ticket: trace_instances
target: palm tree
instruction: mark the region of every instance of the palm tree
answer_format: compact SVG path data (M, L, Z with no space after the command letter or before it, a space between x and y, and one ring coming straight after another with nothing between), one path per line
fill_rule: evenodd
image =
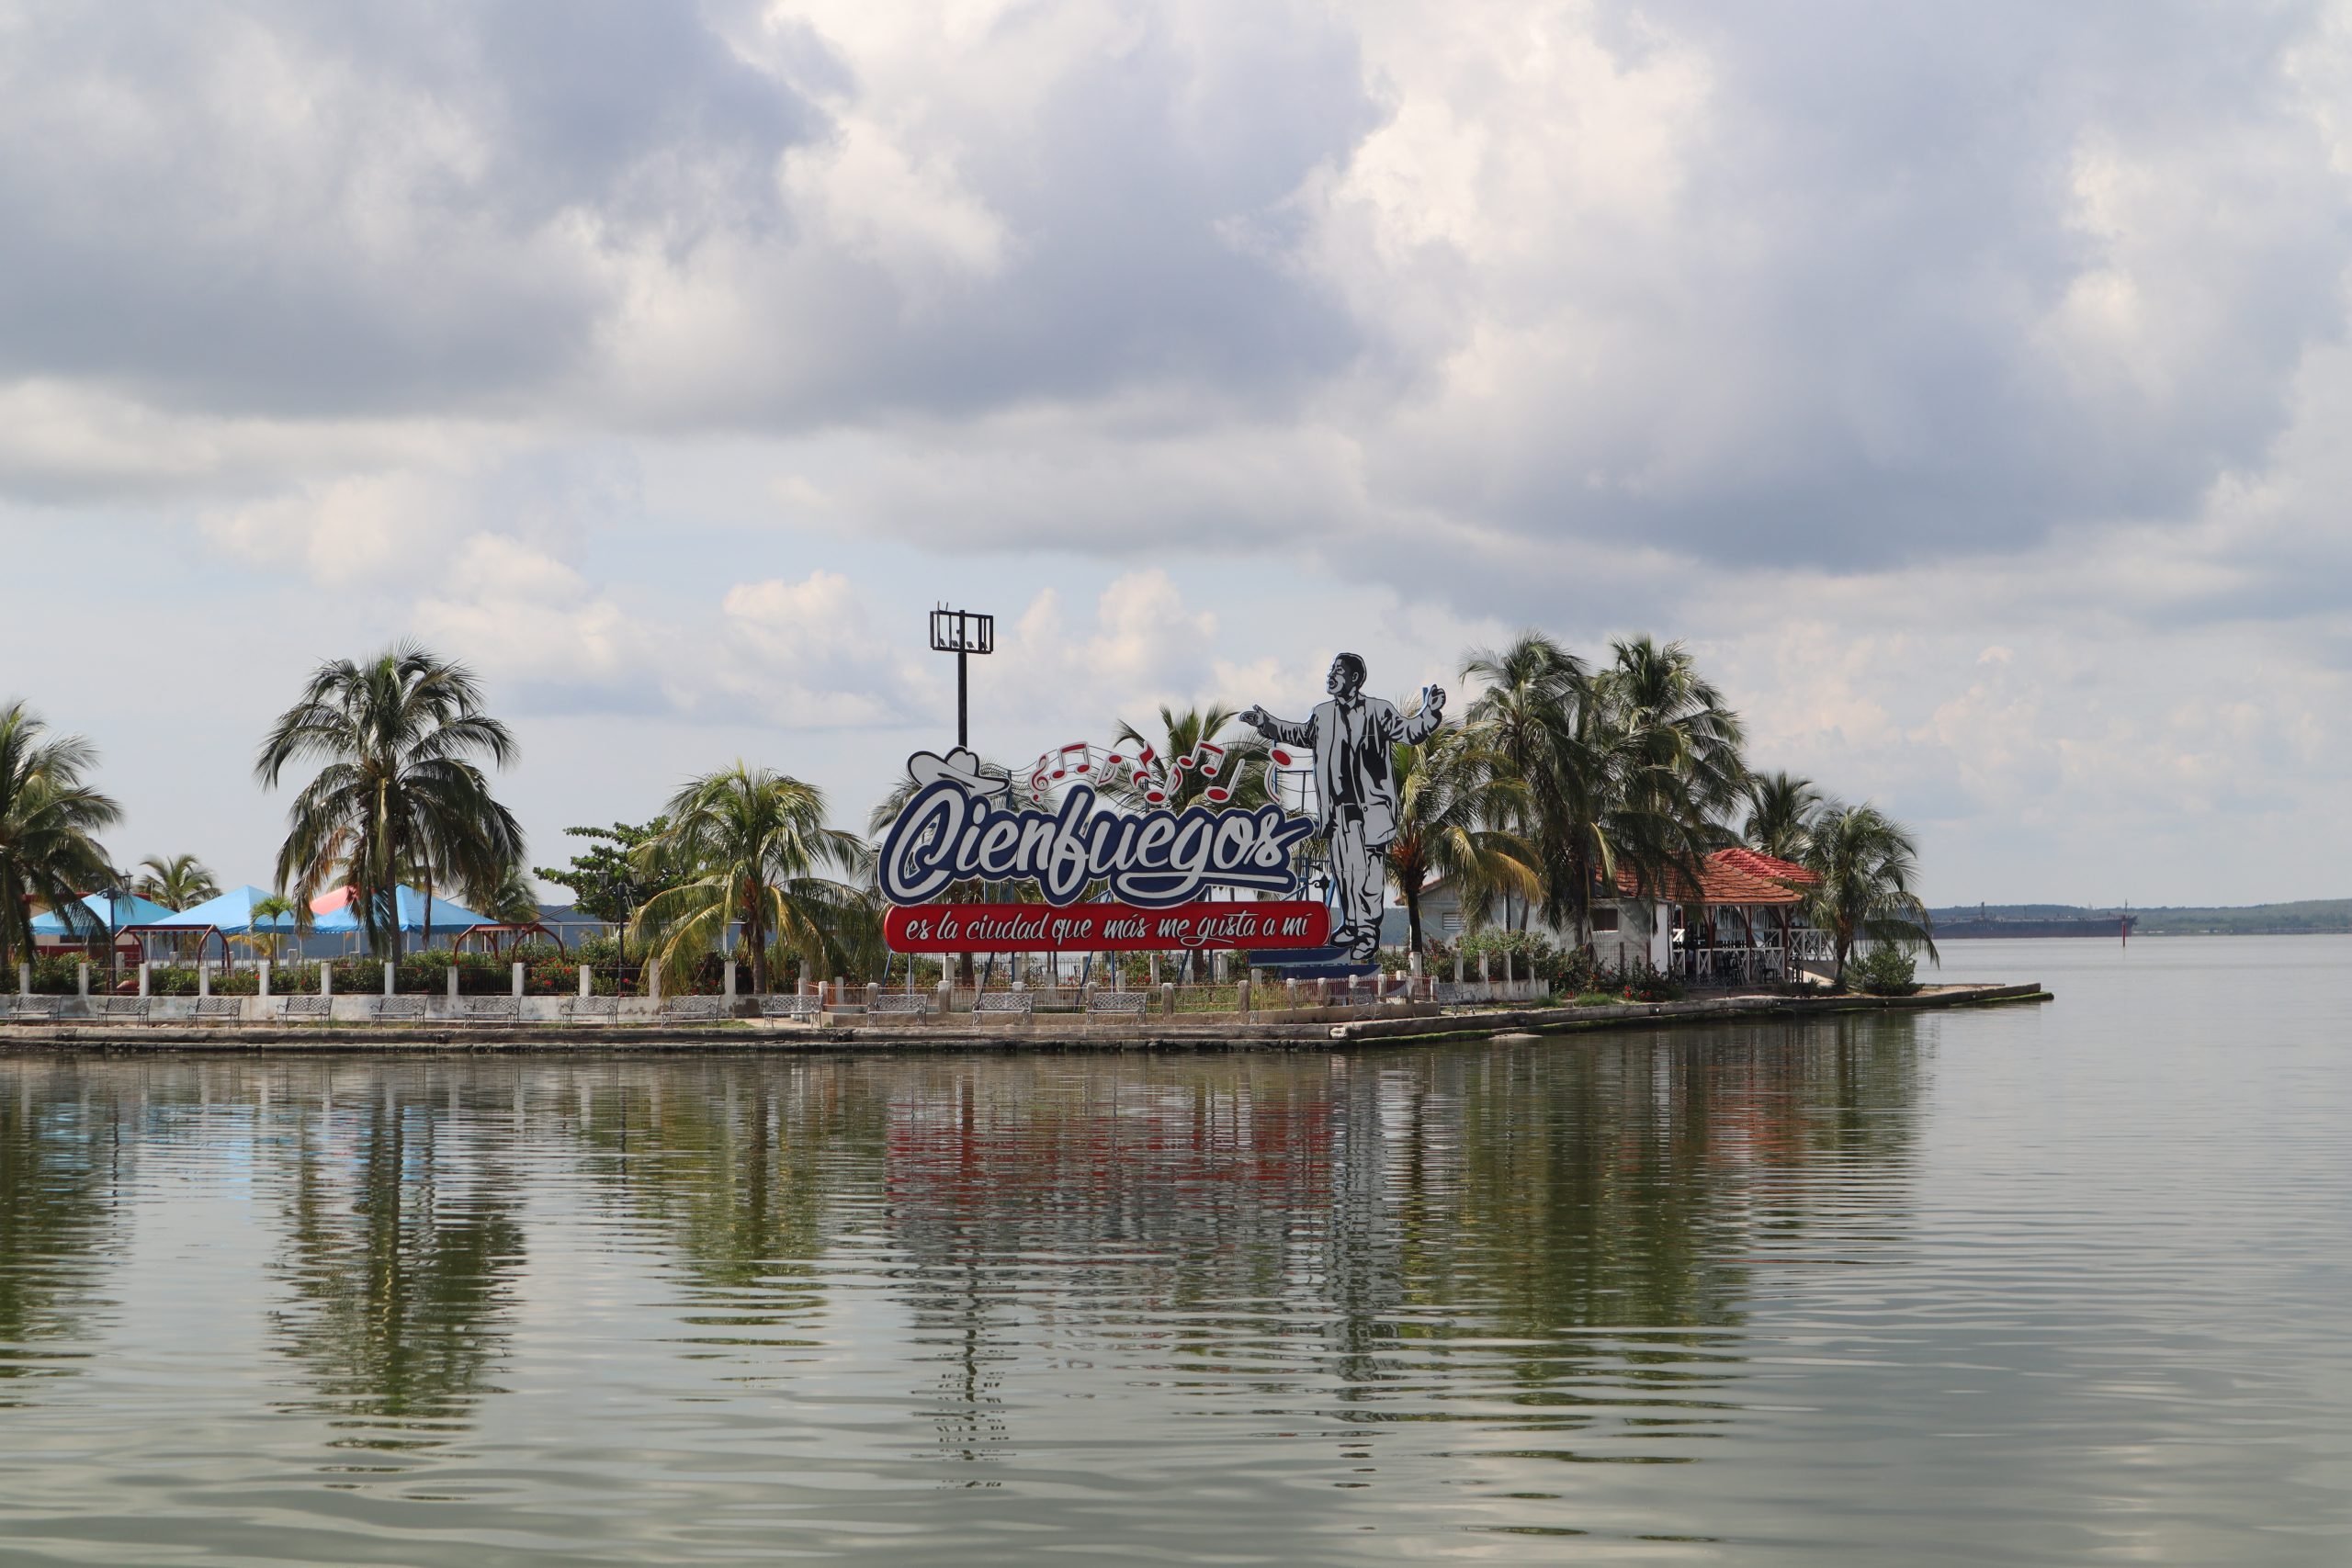
M1516 829L1535 849L1540 868L1547 864L1561 835L1566 782L1562 775L1580 761L1573 736L1573 716L1587 704L1589 676L1585 662L1543 634L1528 630L1504 649L1473 651L1462 669L1464 682L1483 689L1466 711L1464 732L1521 786L1522 797L1501 826ZM1532 897L1521 903L1517 922L1523 929ZM1465 913L1481 912L1465 903Z
M865 871L869 857L864 842L852 834L826 827L824 796L815 785L739 761L732 768L689 782L668 804L669 829L634 852L631 859L640 872L680 879L639 907L629 924L630 939L653 955L666 976L683 982L701 955L722 949L730 925L741 922L741 945L749 952L755 994L770 990L771 953L796 953L820 972L849 948L862 944L871 923L871 906L858 887L820 874L828 867L854 877Z
M1824 801L1821 793L1808 780L1783 771L1752 776L1748 789L1748 813L1742 837L1748 847L1781 859L1802 863L1806 852L1812 821Z
M1836 984L1842 986L1847 959L1859 940L1866 940L1906 948L1922 947L1939 964L1932 935L1932 921L1922 901L1911 889L1917 872L1917 847L1907 829L1869 804L1852 807L1826 800L1814 819L1804 863L1823 878L1807 900L1812 922L1833 935Z
M523 867L518 863L504 867L498 876L485 886L470 886L463 890L466 904L488 919L508 924L528 925L540 919L537 888Z
M1269 747L1261 739L1226 733L1237 717L1236 711L1214 705L1206 708L1159 709L1161 734L1154 739L1123 719L1116 733L1121 754L1132 762L1147 746L1155 753L1168 797L1157 805L1174 811L1197 804L1210 809L1253 809L1269 799L1263 767ZM1132 772L1122 770L1097 785L1102 795L1135 807L1146 804L1145 786L1136 782ZM1223 792L1225 798L1212 801L1206 794L1212 787ZM1204 754L1204 745L1216 749Z
M0 708L0 964L10 968L31 953L35 945L31 925L36 905L53 909L70 935L85 935L102 928L78 897L85 891L111 886L118 879L95 835L121 820L119 803L83 782L85 773L96 763L96 750L81 736L64 736L43 742L46 725L19 700Z
M184 910L218 896L221 890L212 872L191 853L170 857L148 856L139 863L144 870L133 886L132 892L175 911Z
M1729 816L1746 795L1748 774L1740 753L1745 735L1738 716L1726 706L1720 690L1700 674L1694 659L1680 641L1659 647L1647 636L1612 643L1612 662L1601 678L1637 763L1670 780L1678 815L1696 832Z
M295 919L299 927L300 912L292 901L279 895L270 895L254 901L249 911L251 923L247 931L239 940L250 950L266 958L273 959L277 956L279 940L274 925L281 919Z
M1397 831L1387 854L1387 872L1407 909L1411 952L1425 952L1420 912L1421 892L1434 877L1452 878L1460 892L1464 911L1488 907L1498 892L1532 900L1542 888L1532 849L1518 833L1494 824L1514 820L1526 791L1519 780L1498 769L1497 760L1457 728L1438 731L1419 746L1396 745L1393 765L1398 789Z
M429 903L435 872L459 884L487 880L523 859L524 835L509 810L493 798L475 756L503 767L513 761L518 748L506 726L484 713L478 682L467 668L405 642L365 662L332 661L318 668L295 705L280 716L261 748L255 773L265 785L275 786L288 765L314 757L326 763L294 801L276 871L277 886L306 907L322 888L341 882L353 888L353 905L375 953L398 961L402 944L395 892L404 869L418 868Z

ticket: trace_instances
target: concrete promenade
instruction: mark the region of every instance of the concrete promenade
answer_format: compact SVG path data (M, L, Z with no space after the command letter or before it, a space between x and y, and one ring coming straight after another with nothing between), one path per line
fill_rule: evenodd
M0 1052L55 1051L153 1052L537 1051L575 1052L692 1050L809 1051L922 1050L1281 1050L1481 1040L1511 1035L1550 1036L1749 1020L1801 1020L1850 1013L1928 1010L2052 999L2039 984L1930 986L1912 997L1737 995L1681 1001L1594 1006L1446 1009L1426 1002L1266 1011L1094 1019L1059 1012L976 1023L967 1013L946 1019L866 1021L854 1012L829 1014L817 1022L747 1019L662 1024L468 1024L450 1021L265 1024L238 1021L128 1023L101 1021L18 1021L0 1026Z

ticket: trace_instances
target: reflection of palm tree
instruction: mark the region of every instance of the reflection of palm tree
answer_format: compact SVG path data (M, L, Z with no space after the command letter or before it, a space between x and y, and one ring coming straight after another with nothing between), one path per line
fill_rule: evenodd
M119 1110L111 1099L92 1098L84 1110L77 1080L22 1086L22 1078L39 1070L20 1065L0 1100L0 1408L19 1402L27 1391L11 1382L70 1371L69 1351L43 1348L83 1340L82 1310L97 1271L99 1256L113 1238L118 1212L108 1175Z
M517 1201L501 1172L485 1168L459 1171L464 1157L444 1150L436 1109L378 1097L370 1100L346 1182L305 1138L292 1170L284 1268L290 1299L277 1316L282 1350L307 1370L325 1411L390 1427L461 1420L484 1393L507 1336L508 1298L525 1251ZM414 1439L381 1437L368 1446L410 1447Z

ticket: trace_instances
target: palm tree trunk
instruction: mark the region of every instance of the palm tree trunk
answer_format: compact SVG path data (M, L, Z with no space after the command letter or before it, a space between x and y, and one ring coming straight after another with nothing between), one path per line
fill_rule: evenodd
M1419 906L1420 888L1417 880L1408 880L1403 889L1408 919L1410 951L1416 953L1424 953L1422 926Z

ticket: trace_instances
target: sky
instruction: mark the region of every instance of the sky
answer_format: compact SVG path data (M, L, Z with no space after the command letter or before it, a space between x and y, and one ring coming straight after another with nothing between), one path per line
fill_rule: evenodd
M1631 634L1685 641L1747 720L1752 761L1879 805L1916 829L1930 902L2236 903L2352 894L2346 711L2352 646L2347 264L2352 264L2352 6L2295 4L1789 4L1060 0L357 3L186 0L95 7L0 1L0 686L93 743L126 816L116 855L197 852L228 883L268 883L288 800L253 783L257 740L313 666L412 638L474 667L523 749L497 785L549 864L572 824L645 819L688 777L744 759L815 781L854 826L910 750L953 739L954 661L926 649L924 613L942 602L995 614L999 652L972 665L974 743L1009 761L1196 700L1305 713L1336 649L1363 652L1377 692L1460 685L1464 652L1537 626L1592 657Z

